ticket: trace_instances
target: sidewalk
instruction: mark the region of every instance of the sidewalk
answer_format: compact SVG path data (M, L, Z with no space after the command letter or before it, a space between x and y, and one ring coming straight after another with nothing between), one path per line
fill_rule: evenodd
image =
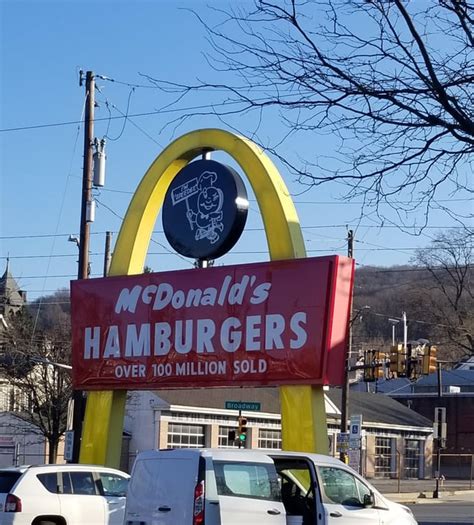
M400 480L400 493L398 490L398 480L388 479L371 479L370 482L383 494L389 499L396 502L405 503L422 503L428 500L435 501L439 501L453 496L474 495L474 481L471 488L470 480L446 480L439 486L439 498L433 500L433 492L435 489L435 479L415 480Z

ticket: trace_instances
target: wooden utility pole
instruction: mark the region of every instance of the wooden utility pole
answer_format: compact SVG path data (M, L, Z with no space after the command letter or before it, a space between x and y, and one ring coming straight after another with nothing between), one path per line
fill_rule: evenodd
M95 80L93 71L87 71L85 81L85 97L86 95L84 130L83 180L82 187L79 251L78 279L87 279L89 275L89 262L90 228L89 216L92 199L93 159L92 145L94 133ZM73 417L73 425L74 435L72 457L72 462L77 463L79 458L85 402L84 393L79 390L74 390L73 395L74 404ZM81 71L80 84L82 87L83 81L82 72Z
M344 383L342 388L341 405L341 419L340 432L343 433L347 432L348 424L349 402L349 393L350 383L349 370L352 347L352 326L353 322L352 317L352 299L351 301L351 306L349 318L348 348L344 372ZM348 243L348 257L353 258L354 244L354 234L353 230L348 230L348 235L347 239ZM345 451L340 451L340 457L341 461L346 462L347 455Z
M106 232L105 249L104 262L103 277L107 277L109 271L111 260L111 246L112 232L108 231Z

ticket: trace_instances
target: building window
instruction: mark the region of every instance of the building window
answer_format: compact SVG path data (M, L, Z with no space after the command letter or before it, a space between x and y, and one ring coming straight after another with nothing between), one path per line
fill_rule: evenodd
M390 477L391 472L392 458L392 438L384 437L376 437L375 444L375 477Z
M405 439L405 459L404 463L405 477L408 478L419 478L420 462L420 440Z
M259 429L258 440L258 448L267 449L276 449L281 450L281 430L265 429Z
M238 445L237 441L230 442L228 438L228 435L229 431L234 430L237 434L237 429L234 425L234 427L226 426L219 426L218 443L218 447L221 448L234 448L238 446Z
M167 448L200 448L204 447L204 425L197 425L173 423L169 423L168 432L168 437Z

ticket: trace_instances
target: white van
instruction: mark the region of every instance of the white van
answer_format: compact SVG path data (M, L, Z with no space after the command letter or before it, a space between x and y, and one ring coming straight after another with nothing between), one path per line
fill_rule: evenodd
M136 459L128 488L124 525L354 525L416 525L416 521L408 508L388 500L359 475L335 458L309 453L212 449L169 449L142 452Z

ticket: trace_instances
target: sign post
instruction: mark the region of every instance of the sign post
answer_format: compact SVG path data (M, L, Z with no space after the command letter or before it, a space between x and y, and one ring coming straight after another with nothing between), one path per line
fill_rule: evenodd
M362 415L354 415L350 417L349 434L349 465L355 470L360 473L361 461L361 453L362 423Z
M447 432L446 413L446 407L435 407L434 415L433 436L436 442L437 446L435 479L436 481L435 489L433 493L433 498L439 498L441 473L441 450L446 447Z

